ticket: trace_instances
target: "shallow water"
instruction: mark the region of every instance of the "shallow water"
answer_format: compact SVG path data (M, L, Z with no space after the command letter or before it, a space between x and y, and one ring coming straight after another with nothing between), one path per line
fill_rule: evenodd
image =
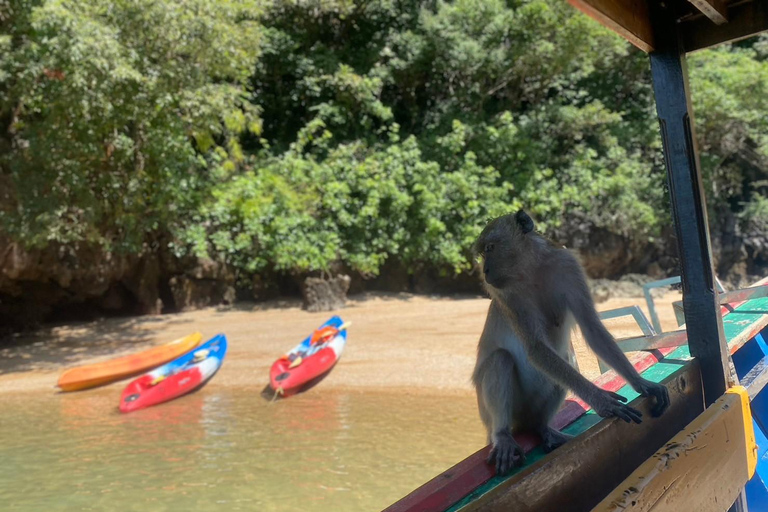
M0 396L0 502L4 511L238 511L350 511L379 510L482 446L485 439L472 397L451 397L369 392L327 392L320 389L270 404L255 391L212 387L166 404L122 416L116 409L120 387L114 387L69 394L22 393Z

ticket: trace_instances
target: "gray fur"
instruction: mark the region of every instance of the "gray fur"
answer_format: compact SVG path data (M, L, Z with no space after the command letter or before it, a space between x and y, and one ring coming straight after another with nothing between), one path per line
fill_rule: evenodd
M569 251L555 246L533 231L533 222L523 211L493 220L484 230L474 247L482 257L486 288L492 300L478 347L478 355L473 377L480 415L487 429L489 441L493 444L491 455L500 474L524 462L524 455L511 434L525 430L540 433L547 452L564 443L568 437L548 427L549 422L561 405L567 389L571 389L603 417L616 416L628 422L641 422L641 413L622 402L627 400L614 393L598 388L569 364L570 333L574 323L578 323L588 344L598 356L611 366L643 396L652 396L657 400L651 414L658 416L666 410L670 400L665 386L642 379L598 318L581 265Z

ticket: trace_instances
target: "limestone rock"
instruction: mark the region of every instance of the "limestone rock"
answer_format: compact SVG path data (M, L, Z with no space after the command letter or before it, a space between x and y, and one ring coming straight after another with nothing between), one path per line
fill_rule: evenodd
M305 279L302 291L304 300L304 309L311 312L327 311L331 311L345 307L347 293L349 289L351 278L347 275L339 275L329 279L310 277Z
M209 279L194 279L183 275L174 277L169 280L169 284L175 305L177 310L181 311L185 311L207 307L224 303L231 304L235 301L235 290L231 283L225 281Z
M133 294L137 301L138 305L138 312L142 314L160 314L162 311L162 303L159 296L160 277L161 273L159 259L153 255L149 254L141 258L138 264L122 281L126 288Z

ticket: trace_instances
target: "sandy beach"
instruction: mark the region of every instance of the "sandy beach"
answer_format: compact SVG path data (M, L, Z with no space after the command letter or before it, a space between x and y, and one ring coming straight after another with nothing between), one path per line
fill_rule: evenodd
M298 301L275 301L261 304L243 303L225 308L212 308L170 315L107 319L86 323L46 327L33 333L19 336L0 349L0 393L28 392L51 393L61 371L68 367L100 361L167 342L197 330L206 338L223 331L231 342L227 360L212 385L261 389L268 383L268 370L275 358L291 348L327 318L330 314L302 312ZM321 386L345 390L370 390L415 393L472 394L470 382L476 346L489 303L489 299L474 297L436 297L377 293L352 297L347 308L337 312L349 323L349 342L340 362ZM573 339L580 370L591 379L600 374L597 361L577 332ZM665 330L675 329L671 302L680 298L679 292L669 292L656 303ZM606 322L615 337L624 337L641 333L633 320L628 317ZM644 299L638 298L612 299L598 305L599 311L637 304L646 310ZM111 386L124 386L122 381Z

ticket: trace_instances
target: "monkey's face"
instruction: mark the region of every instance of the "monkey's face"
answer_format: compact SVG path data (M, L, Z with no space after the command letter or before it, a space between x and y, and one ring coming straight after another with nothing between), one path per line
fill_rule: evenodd
M533 221L524 211L520 210L515 214L506 215L493 220L488 224L479 237L474 246L475 251L482 259L483 276L486 283L494 288L501 289L508 285L515 277L524 271L526 258L529 254L526 235L532 231L534 226Z

